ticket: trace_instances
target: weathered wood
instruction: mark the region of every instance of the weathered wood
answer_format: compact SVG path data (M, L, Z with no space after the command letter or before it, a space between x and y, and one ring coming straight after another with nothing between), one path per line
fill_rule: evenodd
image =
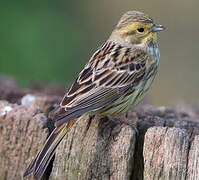
M189 138L188 133L184 130L177 128L157 127L153 127L148 130L145 136L144 147L143 156L144 154L144 179L147 180L155 179L160 180L170 179L174 180L181 179L186 179L187 164L189 147Z
M199 137L197 134L194 139L192 143L191 144L191 145L188 158L188 165L187 180L195 180L199 179Z
M131 176L131 172L133 164L133 156L135 148L135 144L136 136L135 131L130 127L126 126L120 127L120 125L116 123L110 121L106 119L100 119L98 118L90 119L87 117L77 123L71 130L58 148L55 159L51 176L51 179L61 180L65 179L76 180L78 179L83 180L87 179L90 180L102 180L109 179L113 180L120 179L128 180Z
M198 110L196 109L184 106L178 107L171 109L166 108L164 107L154 108L150 106L145 105L137 110L137 114L139 119L138 123L138 127L139 135L137 138L136 148L134 156L134 162L136 162L136 166L134 166L132 173L132 179L140 180L144 179L144 165L143 150L145 135L147 131L151 127L157 126L162 127L177 127L186 130L190 138L190 142L194 137L194 136L199 134L199 119L197 114Z
M58 148L55 159L53 163L53 170L49 169L46 176L51 173L50 179L54 180L58 180L62 179L69 180L77 179L82 180L109 180L118 180L167 179L186 179L197 180L199 173L198 169L199 159L199 119L194 109L184 108L182 112L178 109L158 108L154 108L144 105L141 109L134 112L130 112L128 118L130 120L138 118L137 128L139 132L138 136L135 135L135 131L131 127L104 119L86 117L74 125L64 139ZM59 97L32 95L36 98L34 100L27 96L23 100L23 105L11 104L5 101L0 101L0 179L9 180L22 179L22 175L26 167L41 148L48 134L52 129L52 121L45 116L42 112L48 113L53 108L53 104L59 101ZM21 98L17 97L17 102L21 102Z
M0 101L0 180L15 180L22 179L24 169L30 162L34 157L36 153L40 148L46 139L46 133L42 130L43 123L45 124L47 119L45 115L41 113L39 109L33 106L23 106L15 104L10 104L5 101Z

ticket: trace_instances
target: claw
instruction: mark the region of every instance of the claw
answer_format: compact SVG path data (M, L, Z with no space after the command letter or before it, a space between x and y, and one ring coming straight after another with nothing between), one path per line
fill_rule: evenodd
M137 127L137 123L138 119L136 114L132 114L134 115L130 118L133 120L128 120L127 117L124 116L119 114L115 114L117 115L114 115L114 117L108 117L108 119L117 123L119 124L115 127L114 128L112 132L113 138L115 142L116 140L115 136L116 137L119 134L121 130L124 126L124 125L128 125L134 129L136 133L137 137L139 134Z

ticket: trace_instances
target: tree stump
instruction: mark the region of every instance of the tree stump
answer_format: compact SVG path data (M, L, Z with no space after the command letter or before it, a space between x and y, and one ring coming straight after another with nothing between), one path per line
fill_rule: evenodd
M128 119L138 119L137 127L139 134L132 128L119 122L114 122L104 118L86 116L85 118L75 124L71 129L57 149L55 158L50 167L46 171L44 179L59 180L132 180L168 179L197 180L199 176L199 122L198 109L192 107L176 108L171 109L163 107L158 108L154 108L144 104L140 109L129 112ZM26 93L22 92L18 89L20 95L15 97L15 102L19 103L14 105L11 96L4 96L6 100L0 101L0 180L14 180L22 179L23 172L27 166L41 148L47 137L54 127L52 120L48 118L48 113L60 99L60 97L37 94L33 93L27 96ZM32 180L32 177L27 178Z

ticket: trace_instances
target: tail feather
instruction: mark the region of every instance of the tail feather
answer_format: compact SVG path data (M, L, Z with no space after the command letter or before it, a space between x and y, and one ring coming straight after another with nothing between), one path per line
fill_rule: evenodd
M38 155L41 153L39 152L34 159L27 168L25 172L24 173L23 177L25 177L32 173L34 170L34 166L38 157Z
M76 120L71 120L67 123L62 125L63 126L56 127L47 140L42 150L38 153L36 157L31 163L28 167L24 174L24 178L25 177L31 173L33 172L35 180L36 179L40 179L45 171L50 161L55 153L55 151L57 147L61 141L68 131L70 127L74 124Z
M40 176L41 178L43 174L55 152L55 150L58 145L66 134L67 133L67 129L64 125L62 128L57 131L57 129L56 128L50 136L39 155L36 161L33 174L35 179L40 179Z

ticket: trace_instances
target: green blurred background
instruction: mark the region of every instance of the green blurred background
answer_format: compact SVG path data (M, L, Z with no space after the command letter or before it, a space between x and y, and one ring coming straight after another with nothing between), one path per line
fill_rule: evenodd
M199 5L199 0L169 0L165 1L153 0L148 1L144 0L107 0L98 1L92 0L77 1L73 0L36 0L32 1L23 0L13 1L1 1L0 12L0 74L15 76L21 86L26 86L33 81L43 83L51 83L53 82L70 85L84 65L99 46L107 39L118 20L123 13L129 10L140 10L148 14L152 17L159 23L167 27L166 31L160 33L159 43L161 54L161 60L159 72L150 91L150 102L154 105L170 105L179 100L183 100L187 103L193 103L198 100L199 84L199 73L198 69L199 63L199 34L199 13L198 9Z

